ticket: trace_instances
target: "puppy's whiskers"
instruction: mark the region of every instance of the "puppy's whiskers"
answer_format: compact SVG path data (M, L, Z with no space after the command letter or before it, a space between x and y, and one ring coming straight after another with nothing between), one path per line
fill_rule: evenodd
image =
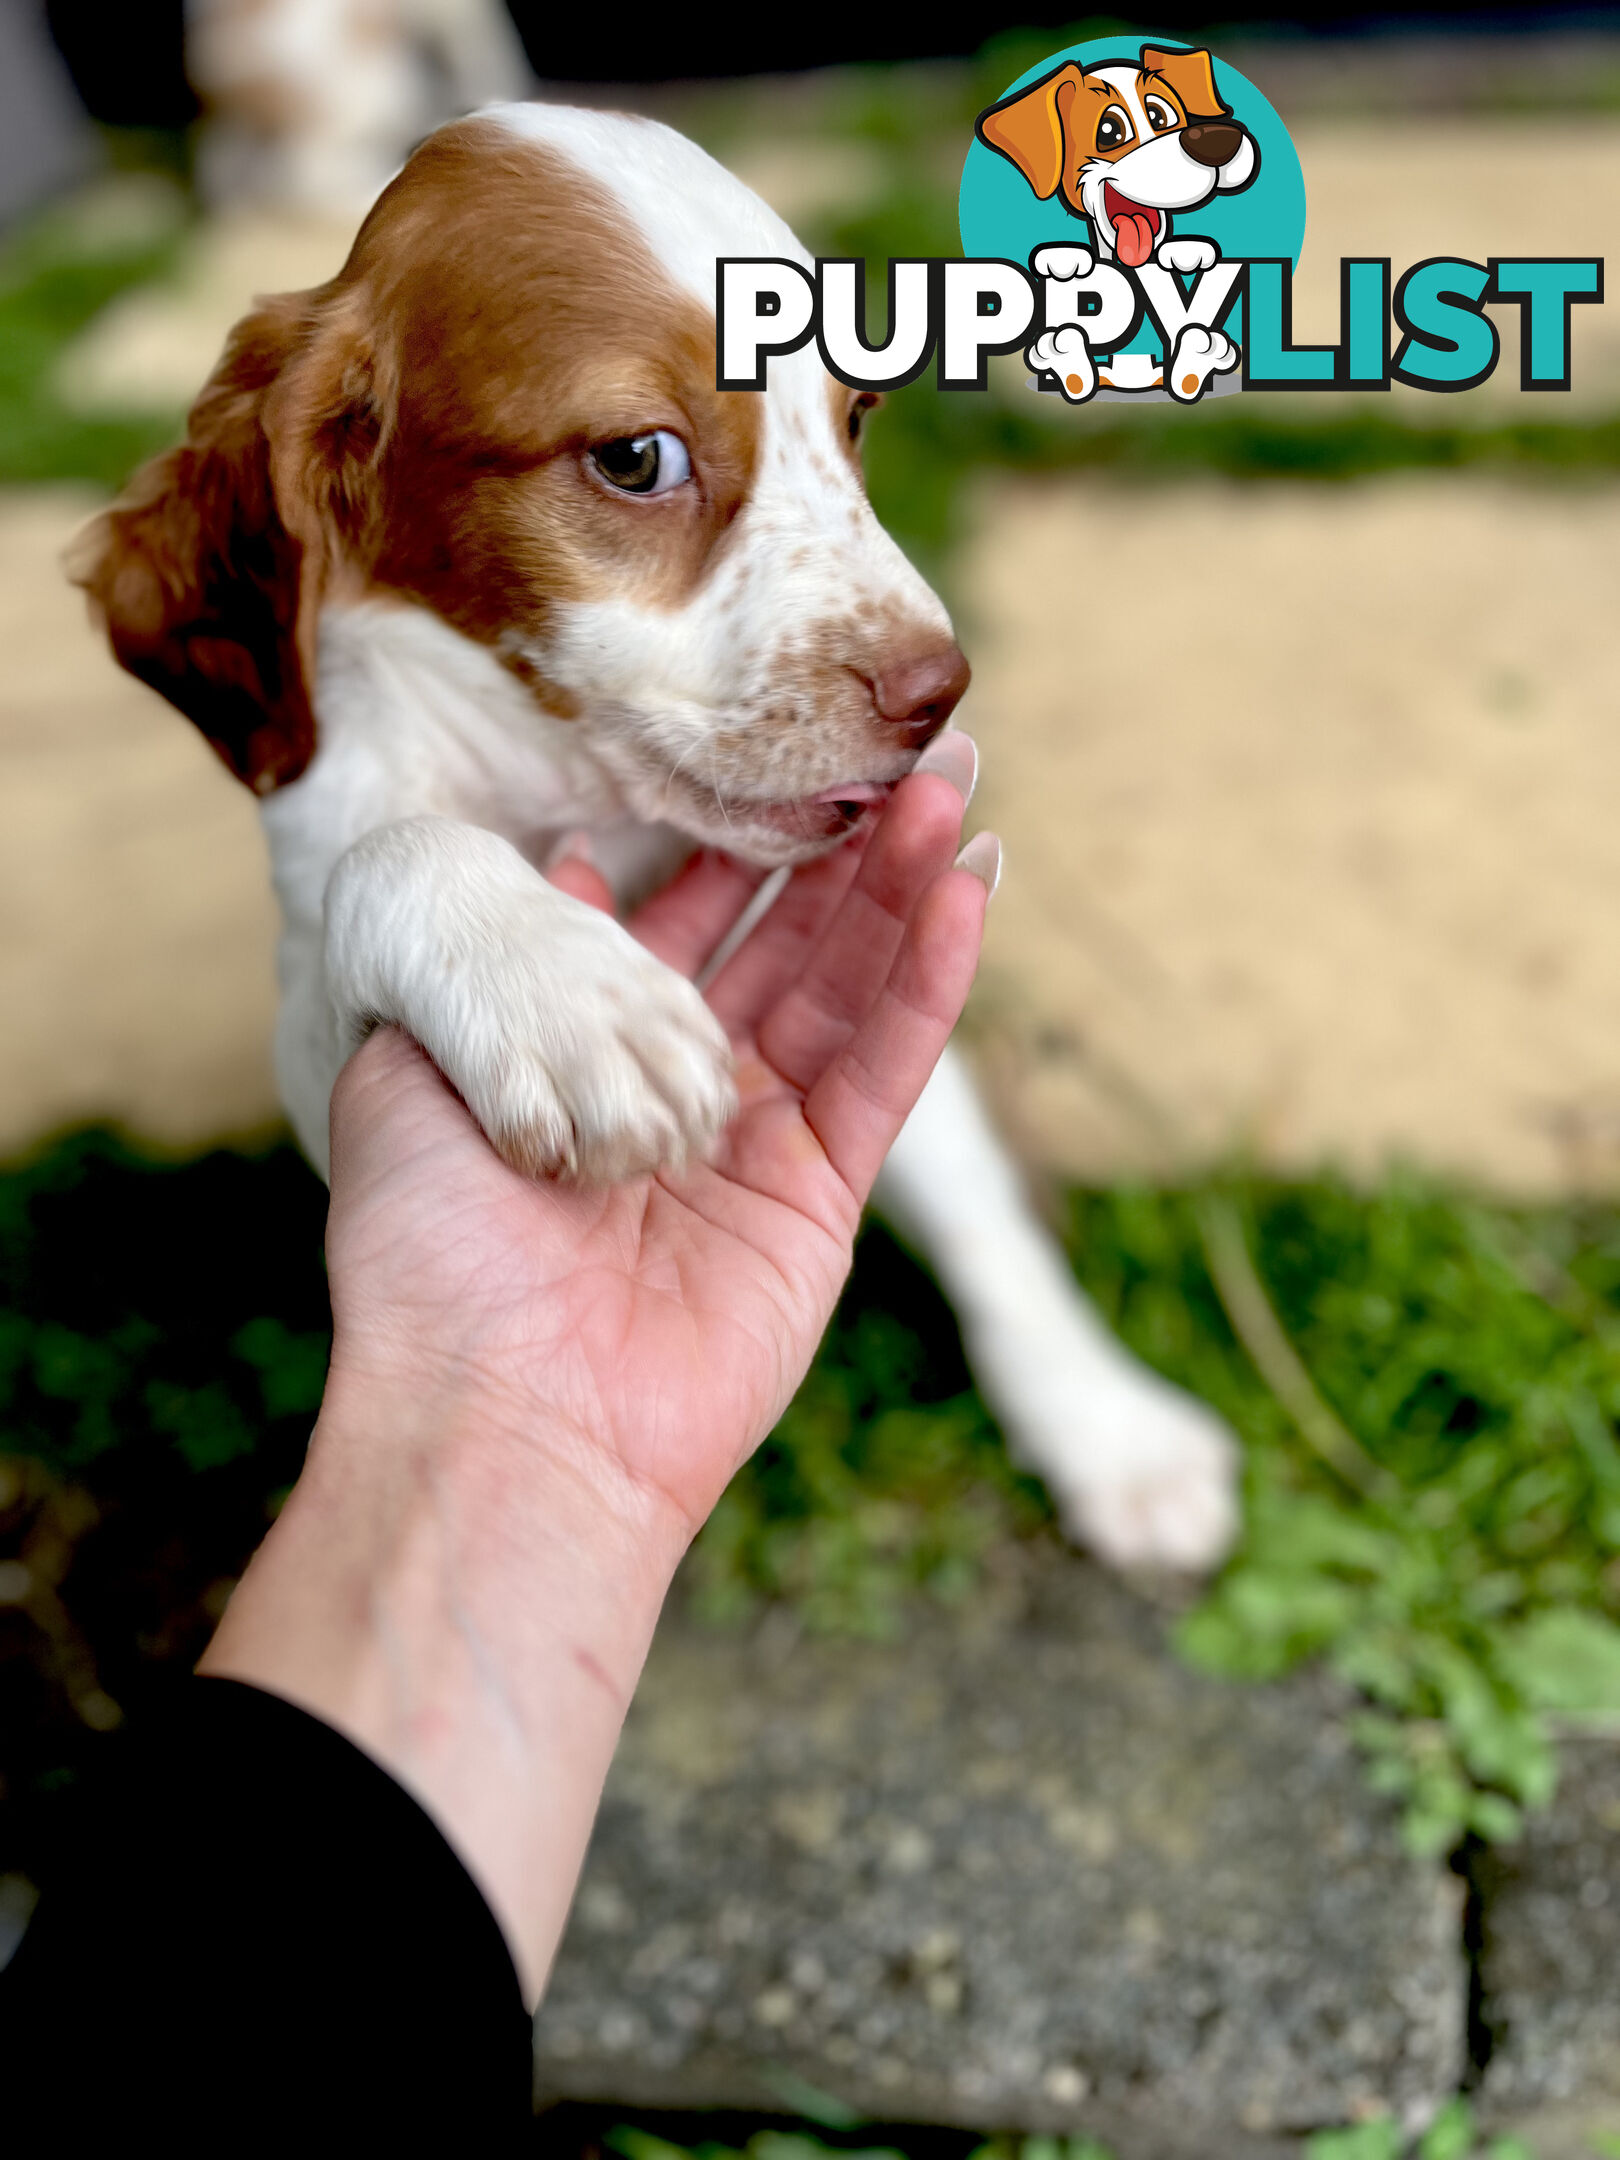
M735 826L728 809L720 781L715 746L710 744L711 785L722 815L729 830L735 831Z
M700 746L694 742L681 752L671 767L665 781L661 801L667 806L671 789L680 775L682 768L688 759Z

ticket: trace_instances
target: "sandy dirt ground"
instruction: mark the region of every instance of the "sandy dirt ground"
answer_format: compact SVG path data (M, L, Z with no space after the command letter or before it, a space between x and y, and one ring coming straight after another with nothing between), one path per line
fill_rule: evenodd
M976 681L965 716L985 752L980 814L1008 841L974 1022L1000 1098L1031 1155L1086 1176L1163 1165L1167 1144L1203 1156L1236 1146L1290 1165L1336 1158L1365 1171L1396 1154L1525 1190L1620 1179L1620 728L1616 724L1613 587L1620 546L1620 492L1559 493L1409 476L1339 490L1280 486L1132 491L1093 483L990 488L957 585L969 598Z
M39 1133L86 1118L112 1117L157 1140L184 1144L265 1124L278 1111L268 1065L274 919L255 806L190 726L161 700L118 670L87 624L82 596L67 585L57 558L95 499L76 490L50 490L0 497L0 1115L0 1149L17 1150Z
M969 1030L1010 1129L1033 1162L1098 1177L1242 1145L1277 1163L1339 1159L1365 1170L1398 1153L1513 1188L1620 1183L1620 757L1612 628L1620 494L1409 476L1340 489L997 482L984 486L955 584L978 677L967 714L986 750L979 816L1005 833L1009 865ZM82 1117L109 1116L177 1144L252 1128L275 1113L268 1059L273 919L252 803L180 718L113 668L56 563L89 498L49 489L0 499L0 1149ZM1500 129L1536 134L1538 189L1567 206L1558 251L1601 250L1620 224L1620 131L1601 123L1449 123L1414 143L1405 121L1299 130L1312 200L1311 251L1485 254L1548 244L1508 180ZM72 355L67 373L85 400L148 402L157 384L196 380L251 292L325 275L341 243L317 229L278 238L241 226L200 239L173 294L135 298ZM1577 377L1620 402L1620 333L1594 309L1577 311ZM795 216L837 173L778 164L769 188ZM1301 333L1331 302L1302 280ZM1573 407L1519 399L1536 419Z

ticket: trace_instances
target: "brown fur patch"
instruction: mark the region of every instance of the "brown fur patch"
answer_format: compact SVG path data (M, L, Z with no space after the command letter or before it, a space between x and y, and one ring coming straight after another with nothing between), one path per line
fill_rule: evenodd
M368 220L346 271L367 289L379 335L394 350L400 385L398 421L381 474L384 538L371 569L374 579L431 605L456 627L491 644L504 633L541 634L552 603L626 591L646 605L679 606L703 576L749 493L763 419L758 398L715 391L713 315L675 287L610 198L564 158L477 120L442 131L423 146ZM664 426L686 440L698 486L641 500L592 475L590 445Z
M298 776L313 752L314 724L307 691L314 619L304 548L281 516L271 485L269 448L259 417L267 390L299 343L304 316L298 295L267 304L237 327L218 371L192 411L185 443L144 468L113 507L93 522L75 545L69 571L89 594L121 663L189 715L238 777L261 789Z
M759 398L715 391L713 316L672 283L609 197L563 157L476 119L441 130L420 148L370 213L341 274L324 288L267 302L239 328L191 416L186 444L145 469L85 537L75 574L103 613L117 657L195 720L237 774L261 791L297 777L315 748L310 696L314 624L324 597L378 590L422 603L510 660L515 644L542 635L556 602L623 592L650 606L678 607L718 559L753 479L763 421ZM590 468L591 445L667 426L688 444L696 484L647 500L614 489ZM536 680L535 695L556 713L573 702Z

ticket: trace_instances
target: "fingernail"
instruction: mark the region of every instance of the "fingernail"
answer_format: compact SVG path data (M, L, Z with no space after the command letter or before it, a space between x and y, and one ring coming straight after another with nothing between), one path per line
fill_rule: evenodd
M972 800L978 773L978 750L970 735L955 729L947 729L933 739L920 755L914 768L918 772L937 773L949 781L963 797L964 807Z
M965 869L983 882L989 896L993 898L999 886L1002 867L1002 843L996 834L986 831L975 835L964 847L955 860L954 867Z
M555 844L545 859L543 870L548 873L568 861L575 860L594 866L595 859L592 850L590 832L585 828L576 828L564 834Z

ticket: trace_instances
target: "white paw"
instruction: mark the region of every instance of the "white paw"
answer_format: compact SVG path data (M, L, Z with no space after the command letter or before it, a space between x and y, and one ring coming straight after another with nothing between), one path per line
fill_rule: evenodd
M1026 365L1036 373L1048 372L1054 375L1063 394L1071 403L1085 402L1094 392L1097 380L1096 371L1084 331L1073 325L1043 332L1025 351Z
M1240 1528L1238 1445L1223 1421L1201 1402L1144 1371L1099 1388L1094 1373L1077 1377L1072 1389L1045 1388L1038 1432L1026 1413L1015 1422L1003 1412L1013 1453L1043 1478L1066 1534L1114 1567L1156 1566L1191 1572L1208 1572L1228 1554Z
M1030 265L1037 276L1063 282L1088 277L1094 268L1094 259L1089 249L1073 246L1046 246L1035 250Z
M724 1032L691 984L654 959L605 917L593 918L601 934L595 951L579 952L589 937L568 937L570 965L558 970L556 924L535 925L547 945L532 952L517 941L471 964L461 996L466 1021L438 1061L504 1159L531 1175L610 1183L710 1155L737 1107L730 1052Z
M481 830L439 818L421 818L371 832L340 860L326 893L325 982L344 1054L377 1022L397 1022L425 1048L507 1162L530 1174L613 1182L711 1153L736 1108L730 1049L723 1030L691 984L648 954L612 919L546 884L507 842Z
M1168 386L1173 397L1182 402L1194 402L1202 394L1209 379L1213 374L1229 372L1237 366L1241 357L1239 348L1223 332L1188 323L1178 337L1167 373Z
M1188 236L1184 238L1169 237L1159 245L1155 259L1160 266L1180 274L1200 273L1214 266L1219 259L1219 249L1207 239Z

